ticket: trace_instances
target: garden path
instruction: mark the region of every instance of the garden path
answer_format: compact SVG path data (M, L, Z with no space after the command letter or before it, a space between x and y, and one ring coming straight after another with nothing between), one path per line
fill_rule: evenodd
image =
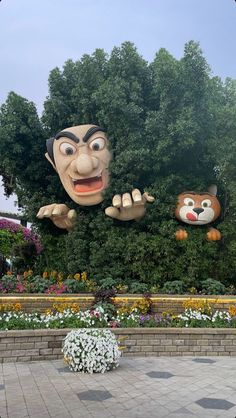
M0 364L0 418L23 418L27 417L38 418L114 418L159 418L163 417L178 418L236 417L236 358L225 357L197 358L188 357L162 358L147 357L145 358L122 358L120 367L116 370L102 375L98 374L89 375L70 372L61 360L24 363L6 363Z

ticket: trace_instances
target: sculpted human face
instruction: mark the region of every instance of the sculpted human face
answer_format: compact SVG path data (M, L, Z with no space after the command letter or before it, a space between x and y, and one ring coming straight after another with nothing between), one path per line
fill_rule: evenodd
M81 125L68 128L56 135L53 145L53 152L55 168L66 191L73 201L81 205L88 206L100 203L103 199L103 191L107 188L109 177L108 168L111 157L110 151L108 149L108 140L104 132L94 125Z

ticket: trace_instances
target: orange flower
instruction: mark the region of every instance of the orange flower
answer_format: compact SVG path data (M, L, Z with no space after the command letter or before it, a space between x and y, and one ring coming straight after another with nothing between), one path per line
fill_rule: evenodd
M48 273L49 272L45 271L43 273L43 277L45 280L48 276Z
M12 311L17 312L22 310L22 307L20 303L16 303L14 304L8 303L10 304L0 304L0 312L7 312L11 311L12 313Z
M230 306L229 308L229 312L230 316L234 317L235 315L236 317L236 305L234 306Z

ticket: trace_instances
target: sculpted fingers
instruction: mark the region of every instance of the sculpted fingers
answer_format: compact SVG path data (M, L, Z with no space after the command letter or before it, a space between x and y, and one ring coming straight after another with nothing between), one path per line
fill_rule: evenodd
M121 195L118 195L118 194L114 196L112 201L112 205L117 208L120 208L122 204Z
M128 208L132 207L132 199L130 193L124 193L122 196L122 204L123 208Z
M58 216L67 215L69 211L69 208L64 204L58 204L57 206L56 204L52 212L52 216Z
M148 193L149 192L144 192L143 197L146 201L150 203L154 202L155 198Z
M132 196L134 203L138 204L140 203L141 205L142 201L142 197L141 193L138 189L134 189L132 192Z
M67 214L68 219L72 221L72 222L76 220L77 216L76 211L72 209L73 210L69 210L68 215Z
M105 214L110 217L114 219L120 219L120 213L119 209L113 206L109 207L105 209Z
M48 205L41 208L40 209L36 216L40 219L44 218L45 217L51 217L52 215L53 209L54 211L55 206L58 206L55 204L50 204L52 205Z

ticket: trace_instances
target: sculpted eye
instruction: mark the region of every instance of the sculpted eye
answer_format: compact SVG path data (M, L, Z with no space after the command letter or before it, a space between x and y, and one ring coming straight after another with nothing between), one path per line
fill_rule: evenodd
M194 206L194 200L190 198L185 198L184 200L184 204L190 206Z
M105 139L103 138L97 138L95 139L89 143L89 145L90 149L94 151L98 151L102 150L105 146Z
M201 202L202 207L206 207L204 208L209 207L210 207L212 203L210 199L206 199L202 201L202 204Z
M60 146L60 151L61 151L63 155L67 155L68 156L72 155L76 153L76 146L75 148L72 144L64 142Z

